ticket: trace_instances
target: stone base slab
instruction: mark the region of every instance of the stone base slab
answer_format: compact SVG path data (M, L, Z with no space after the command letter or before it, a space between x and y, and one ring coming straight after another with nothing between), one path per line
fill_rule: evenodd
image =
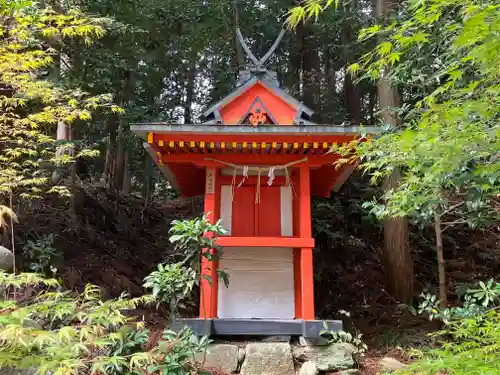
M341 320L329 320L325 321L319 320L283 320L261 319L208 319L193 318L189 319L180 319L173 322L173 328L177 330L181 329L186 326L192 329L194 333L199 336L254 336L301 336L311 339L320 337L320 333L324 328L324 321L328 326L329 330L336 331L340 331L344 328Z

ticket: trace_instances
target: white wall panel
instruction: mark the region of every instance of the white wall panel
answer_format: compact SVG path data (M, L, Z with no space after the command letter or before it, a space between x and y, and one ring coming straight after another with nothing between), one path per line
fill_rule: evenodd
M222 223L225 229L228 231L228 235L232 234L231 233L232 225L232 209L233 199L232 194L233 194L231 185L221 185L221 197L220 218L222 219Z
M224 248L222 258L218 267L226 270L230 276L229 288L225 287L223 283L219 283L218 302L218 318L271 318L294 319L294 314L293 250L289 248L263 248L244 247L240 248Z

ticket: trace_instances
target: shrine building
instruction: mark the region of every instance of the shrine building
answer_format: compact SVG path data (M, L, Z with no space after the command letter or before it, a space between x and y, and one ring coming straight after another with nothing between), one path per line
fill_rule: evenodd
M301 335L307 337L317 337L323 328L323 321L316 319L314 300L313 238L311 224L311 196L330 197L332 190L337 192L353 170L353 166L345 165L339 168L333 164L339 156L330 152L332 145L358 139L361 131L360 127L316 124L311 121L312 110L280 88L275 73L266 69L264 65L283 36L283 32L268 53L260 61L252 54L238 30L238 38L253 65L248 70L241 72L235 89L204 112L204 122L197 124L144 123L131 126L132 131L144 139L144 146L173 188L185 197L204 195L204 209L212 221L220 220L229 233L216 239L224 252L218 261L209 261L203 256L202 272L210 277L211 283L202 277L200 288L200 307L199 318L183 319L175 324L189 325L199 335ZM218 281L217 269L224 269L229 275L229 287ZM332 330L342 329L342 321L331 320L326 322ZM370 133L374 129L363 129Z

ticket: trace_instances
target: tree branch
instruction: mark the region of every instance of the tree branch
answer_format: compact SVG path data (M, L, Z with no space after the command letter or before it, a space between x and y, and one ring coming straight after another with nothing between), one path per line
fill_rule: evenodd
M453 226L460 224L466 224L467 222L466 220L460 219L452 222L448 222L442 223L440 224L445 226L444 227L442 230L443 233L446 229L447 229Z
M444 215L448 214L453 211L457 208L461 206L466 202L463 201L458 203L454 205L453 205L446 210L440 214L440 216L444 216Z

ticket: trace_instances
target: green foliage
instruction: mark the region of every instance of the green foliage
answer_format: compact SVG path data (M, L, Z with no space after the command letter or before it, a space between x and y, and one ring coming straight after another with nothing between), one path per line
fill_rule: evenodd
M170 312L173 314L177 311L179 307L183 307L181 301L187 298L191 295L192 290L198 279L196 271L192 268L183 266L180 262L173 264L159 264L156 271L154 271L145 278L144 288L152 289L152 296L160 302L167 303L170 308Z
M209 260L216 259L221 254L221 249L216 242L216 236L228 233L222 226L222 221L218 220L214 225L208 218L208 214L204 214L202 217L198 217L191 220L185 220L181 221L177 220L172 221L172 226L170 230L171 235L170 240L175 246L177 250L181 251L186 257L185 263L191 263L194 259L198 262L202 253ZM203 251L207 249L212 249L215 251Z
M86 370L106 372L106 370L121 372L125 367L130 371L143 369L148 365L155 363L155 359L152 353L146 352L127 354L125 341L134 330L141 330L142 325L125 316L121 310L136 308L139 304L149 303L153 300L149 296L131 299L123 297L115 300L101 301L98 287L88 285L82 294L61 291L61 287L55 279L45 279L35 274L25 274L15 275L1 272L0 277L0 289L5 290L5 297L10 297L9 291L17 296L23 288L35 288L43 286L40 292L32 299L21 302L11 299L0 300L0 367L20 369L29 369L36 368L40 374L75 374Z
M28 240L24 247L24 251L31 261L29 268L33 272L46 274L50 273L54 273L58 270L55 267L57 261L61 259L62 255L60 251L54 247L55 236L52 233L34 241Z
M486 282L481 281L476 285L471 288L466 288L463 293L458 293L460 297L461 306L446 308L441 308L439 299L434 295L425 293L421 295L421 301L416 309L411 309L413 313L420 314L426 314L430 320L436 319L448 323L455 320L474 317L486 314L491 309L500 306L500 284L491 279Z
M500 362L498 354L500 353L500 335L498 307L500 306L500 285L492 280L488 280L471 287L463 288L463 292L458 293L461 297L461 306L449 308L440 308L439 301L436 296L428 294L422 295L422 300L414 313L427 314L429 318L441 320L444 324L443 329L431 335L440 345L436 348L413 351L413 355L419 358L414 364L405 369L397 372L402 374L434 375L440 373L459 375L489 375L497 374L500 370Z
M198 364L195 357L195 354L205 352L210 341L206 336L199 339L193 335L192 329L185 328L177 333L173 331L165 330L163 334L163 340L161 340L155 350L161 360L154 364L148 367L148 371L154 373L158 373L162 375L185 375L194 373L198 373L197 368Z
M442 331L438 332L433 336L446 338L439 348L420 352L422 358L406 369L398 371L399 375L413 374L424 375L434 375L440 373L459 375L491 375L498 374L500 370L499 354L500 350L500 316L496 310L492 310L487 313L449 322Z
M319 15L325 10L330 7L338 8L340 1L338 0L304 0L301 5L296 6L291 9L289 13L286 21L289 27L293 27L300 23L308 20L312 18L318 20Z
M62 287L57 280L44 278L36 274L29 273L17 275L0 272L0 290L3 294L0 298L0 367L21 370L36 369L39 374L54 374L61 375L86 373L119 374L134 374L153 373L185 375L199 372L199 367L204 365L196 361L195 355L205 350L210 341L207 337L197 338L190 329L186 328L177 333L169 330L164 331L162 340L149 351L146 347L149 342L149 333L142 322L137 322L131 317L124 315L123 310L132 310L139 305L151 303L154 299L150 296L131 299L124 296L118 299L105 301L101 300L98 288L89 284L81 294L61 291ZM23 294L23 290L40 288L39 293L35 297L17 302L13 297Z
M140 329L132 329L126 333L124 340L116 342L114 346L109 351L109 355L112 357L128 357L143 351L149 341L149 330L142 328ZM131 374L140 374L140 372L136 370L130 370L125 366L114 367L113 365L109 365L106 369L105 374L120 374L124 373Z
M170 240L183 258L182 262L171 264L159 264L156 270L146 277L144 287L151 289L154 298L161 302L167 303L171 314L175 314L179 307L185 306L180 302L190 297L194 286L199 284L199 278L202 277L212 282L210 275L201 275L200 267L202 256L211 261L217 259L221 256L221 249L216 242L216 236L227 233L220 220L213 225L206 214L201 217L183 221L173 220L170 232ZM224 270L217 270L218 276L227 286L229 281L229 275Z
M330 344L339 343L348 343L354 346L357 354L362 355L367 351L368 347L364 342L360 333L354 335L348 332L342 331L334 331L330 330L326 322L323 322L323 329L320 333L321 337L325 338Z
M206 213L202 217L198 217L191 220L186 220L182 221L174 220L170 231L171 235L170 240L178 251L180 251L184 258L182 264L188 264L199 271L202 256L209 260L209 262L220 258L222 254L222 250L216 241L217 236L226 234L227 232L222 225L221 219L214 224L210 221ZM229 275L223 270L217 270L218 276L224 283L227 286L229 282ZM213 282L207 274L202 276L210 282Z
M360 32L360 39L382 38L377 48L363 57L351 71L361 70L363 78L381 79L412 84L405 75L410 68L422 71L421 85L418 89L421 99L412 107L403 107L405 126L393 129L372 140L337 149L345 158L343 162L361 158L361 168L372 175L372 182L378 182L398 169L404 171L399 188L387 192L382 202L371 202L368 207L379 216L411 216L420 222L427 222L437 215L447 217L446 224L467 224L471 226L483 225L499 215L493 207L500 182L500 161L498 157L500 150L498 117L500 113L497 60L496 54L500 49L499 27L500 9L495 2L433 0L428 2L408 2L409 16L401 22L395 21L386 27L378 26ZM439 55L422 62L417 67L411 64L429 48L435 51L439 45Z
M15 192L26 198L40 197L43 187L47 186L49 175L49 165L71 164L73 159L67 152L57 156L54 150L58 147L73 148L69 145L57 145L54 138L54 128L59 122L68 127L71 123L88 121L95 110L106 107L119 113L119 108L111 104L109 95L90 96L78 88L66 89L43 77L54 65L54 47L63 41L81 37L88 45L95 39L103 36L104 30L96 21L76 11L65 14L58 14L49 10L40 11L30 6L32 2L2 2L0 6L0 94L0 143L0 195ZM52 191L67 193L61 185Z

